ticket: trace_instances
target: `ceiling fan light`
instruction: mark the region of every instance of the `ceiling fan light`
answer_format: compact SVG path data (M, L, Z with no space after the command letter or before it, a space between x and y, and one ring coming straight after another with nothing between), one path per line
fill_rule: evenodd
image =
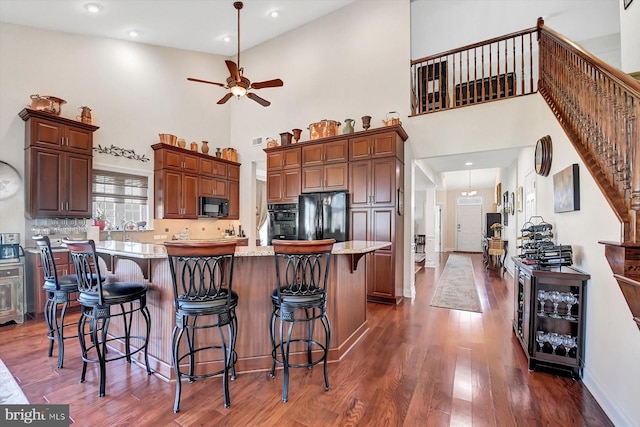
M231 93L235 96L240 97L245 95L247 91L247 89L241 86L232 86L230 89Z

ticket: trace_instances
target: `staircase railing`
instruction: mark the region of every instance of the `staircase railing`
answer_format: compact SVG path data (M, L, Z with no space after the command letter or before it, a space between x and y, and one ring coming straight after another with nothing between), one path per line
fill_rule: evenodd
M539 91L556 117L623 225L621 232L621 241L638 243L640 238L639 226L640 196L640 134L637 121L640 116L640 83L586 51L579 46L550 29L539 20L540 72Z

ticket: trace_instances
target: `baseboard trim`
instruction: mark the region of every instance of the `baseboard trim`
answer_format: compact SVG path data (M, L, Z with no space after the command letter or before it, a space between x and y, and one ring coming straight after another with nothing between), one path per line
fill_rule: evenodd
M631 417L626 414L623 409L619 407L616 403L609 398L610 395L591 374L588 369L585 369L582 381L592 395L615 426L636 426L639 424L634 424Z

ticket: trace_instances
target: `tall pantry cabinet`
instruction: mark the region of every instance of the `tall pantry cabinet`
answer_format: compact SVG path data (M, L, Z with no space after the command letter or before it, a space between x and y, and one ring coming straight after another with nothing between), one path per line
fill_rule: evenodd
M297 202L300 193L345 190L349 191L349 240L390 241L392 246L366 255L365 260L368 301L395 304L402 301L404 245L403 209L404 199L404 142L408 137L401 125L395 125L319 139L284 146L265 149L267 156L268 203Z

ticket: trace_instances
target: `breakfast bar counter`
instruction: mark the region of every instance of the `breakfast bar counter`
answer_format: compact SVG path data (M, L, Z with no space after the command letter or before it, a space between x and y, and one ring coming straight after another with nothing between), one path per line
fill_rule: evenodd
M163 245L131 242L103 241L96 243L96 249L115 279L121 281L149 281L147 301L151 316L151 336L149 344L150 364L156 374L168 380L174 380L171 358L171 338L174 322L173 293L168 259ZM271 369L271 344L269 332L270 317L272 309L271 292L276 288L274 253L272 247L236 247L233 288L240 298L236 311L239 326L236 350L238 357L236 369L240 372ZM329 354L329 362L337 362L368 329L366 310L366 281L365 254L389 246L391 242L349 241L334 245L327 291L327 310L332 330ZM198 363L219 364L220 360L198 360Z

